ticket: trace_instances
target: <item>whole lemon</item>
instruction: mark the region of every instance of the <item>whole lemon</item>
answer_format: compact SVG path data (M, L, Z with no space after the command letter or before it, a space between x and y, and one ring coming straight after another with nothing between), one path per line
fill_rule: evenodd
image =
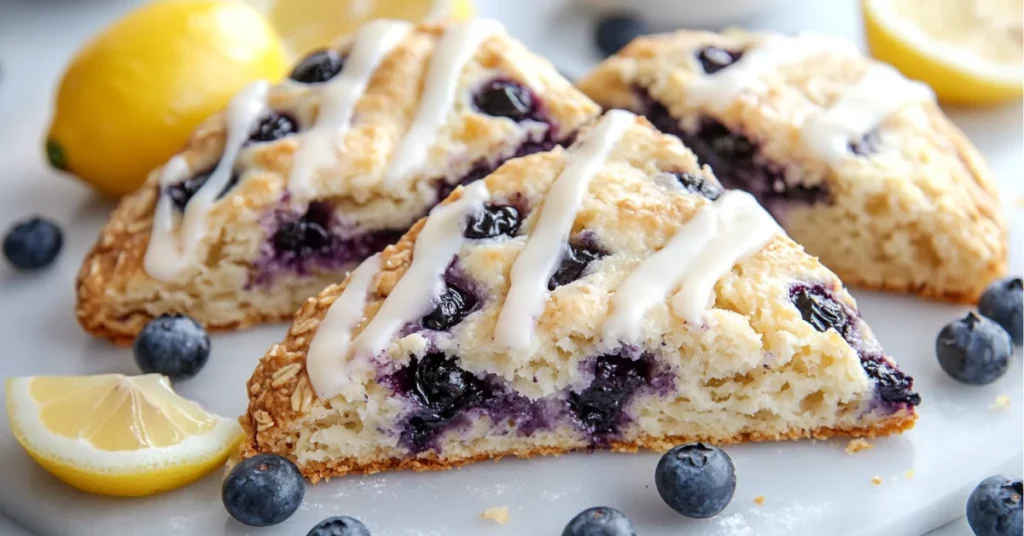
M71 172L106 194L118 196L134 191L143 183L149 171L160 165L181 148L196 125L226 106L233 95L248 83L258 79L279 80L287 70L287 55L277 33L261 14L245 3L220 0L171 0L147 4L113 24L75 55L58 87L53 120L46 141L47 158L54 167Z

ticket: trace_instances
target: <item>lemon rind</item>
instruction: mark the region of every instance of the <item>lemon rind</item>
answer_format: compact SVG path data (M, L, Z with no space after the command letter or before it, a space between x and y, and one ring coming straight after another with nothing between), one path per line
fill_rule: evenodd
M901 37L914 51L932 61L954 70L970 73L974 76L999 84L1009 86L1024 84L1024 68L1017 68L996 64L973 52L935 39L919 28L910 23L893 8L891 0L865 0L866 10L874 15L875 22L891 35Z
M68 438L47 432L39 420L38 406L32 402L29 388L32 378L11 378L7 386L7 409L12 431L21 445L36 455L52 461L94 471L98 473L121 474L156 470L218 458L241 437L241 427L235 420L216 416L217 421L213 428L204 434L194 435L177 444L131 451L109 451L98 449L85 440Z

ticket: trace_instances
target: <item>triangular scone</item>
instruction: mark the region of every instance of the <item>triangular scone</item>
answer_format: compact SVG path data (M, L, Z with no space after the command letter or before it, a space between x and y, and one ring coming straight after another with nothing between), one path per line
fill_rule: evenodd
M601 110L560 75L550 63L529 52L494 21L419 25L383 20L369 23L330 51L316 53L299 63L289 80L278 85L255 84L238 94L226 111L200 126L184 150L161 169L154 171L142 189L121 202L80 270L77 317L88 332L119 342L129 342L148 320L163 313L186 313L213 329L229 329L289 318L303 301L339 279L360 261L395 241L457 185L481 178L509 158L569 143L579 127L596 117Z
M241 422L248 433L242 455L271 452L292 458L311 481L352 472L371 472L397 468L438 469L488 458L560 453L583 448L663 449L683 441L700 439L719 443L811 437L887 435L913 426L920 397L912 392L912 383L881 350L839 279L780 231L770 216L745 192L724 193L715 177L680 142L626 111L611 111L572 146L507 162L483 181L457 191L392 247L366 261L341 284L330 287L301 307L285 340L268 351L248 384L251 404Z
M889 66L864 57L850 43L827 37L681 31L671 34L638 39L578 83L578 87L607 108L621 108L644 114L661 130L677 135L716 173L726 187L743 189L751 193L771 212L790 235L850 285L906 292L952 301L973 302L987 284L1005 272L1007 236L994 185L980 154L940 110L927 86L909 81Z

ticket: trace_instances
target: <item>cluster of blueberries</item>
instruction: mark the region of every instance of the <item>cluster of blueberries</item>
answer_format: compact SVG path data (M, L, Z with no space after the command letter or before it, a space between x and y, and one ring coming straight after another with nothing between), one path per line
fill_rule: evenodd
M736 485L735 467L730 457L721 449L701 443L690 443L672 449L661 458L655 470L655 482L658 492L667 505L685 517L700 519L712 517L723 511L732 499ZM304 480L298 468L289 459L273 454L261 454L242 461L231 470L222 487L222 498L227 511L237 520L247 525L261 527L275 525L288 519L301 505L305 491ZM585 510L569 521L561 536L637 536L631 520L618 510L608 507L597 507ZM370 536L370 531L362 522L349 517L330 517L314 527L306 536Z

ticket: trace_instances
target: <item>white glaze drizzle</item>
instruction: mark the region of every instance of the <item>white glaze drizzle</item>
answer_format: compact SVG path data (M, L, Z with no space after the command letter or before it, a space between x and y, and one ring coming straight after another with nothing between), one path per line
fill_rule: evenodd
M302 144L295 155L289 178L289 191L304 199L313 193L310 183L316 172L337 162L337 141L350 129L356 104L363 95L372 76L381 62L412 28L409 22L389 20L377 20L368 23L358 30L352 49L343 71L321 89L320 109L315 123L311 129L303 135Z
M354 355L374 355L384 349L391 338L406 324L425 315L444 290L444 273L464 242L464 231L470 219L478 216L490 195L484 181L478 181L462 189L461 198L453 202L439 206L432 210L416 239L412 262L389 294L375 316L352 344Z
M734 190L727 192L714 202L703 207L686 224L682 226L663 248L640 263L616 289L611 301L611 311L603 327L603 336L606 341L632 343L639 338L643 319L647 312L665 299L674 289L678 289L671 301L674 312L687 322L699 324L716 282L743 258L760 250L776 235L783 232L771 216L748 193Z
M813 34L801 34L797 36L784 36L776 35L768 36L758 45L744 52L741 58L730 66L715 73L699 77L693 80L687 89L687 102L696 106L705 106L714 111L721 112L744 91L762 93L767 89L761 77L782 65L797 63L816 53L820 53L826 49L849 54L857 54L856 48L851 43L841 40Z
M350 380L351 361L347 359L351 341L351 333L363 316L368 293L374 278L381 268L382 264L380 254L375 254L364 261L350 274L347 285L328 310L310 344L306 361L306 368L312 385L320 399L328 399L344 391Z
M464 68L481 44L490 36L505 31L499 22L491 20L476 20L458 24L448 30L438 44L431 59L418 110L404 138L392 158L384 174L383 184L389 188L404 180L412 173L421 168L428 156L428 152L454 103L459 80Z
M180 223L180 236L175 240L175 215L171 197L161 192L154 216L153 227L143 266L148 275L157 280L168 281L173 279L192 263L196 248L206 234L208 213L231 179L238 154L249 137L252 130L266 109L269 84L263 80L247 86L232 99L225 113L226 129L226 139L223 153L216 167L204 184L195 193L187 204ZM183 157L177 156L169 161L162 173L159 183L161 189L176 185L189 176L188 166Z
M548 294L547 284L563 258L575 217L591 180L604 164L610 152L636 119L632 113L613 109L607 113L572 152L564 169L552 184L542 206L534 229L512 267L510 273L511 285L495 326L494 339L497 344L515 350L524 349L532 343L535 322L542 311Z
M759 251L776 235L784 233L775 221L749 193L731 190L714 203L717 211L718 230L715 235L689 264L679 289L671 299L673 312L688 323L699 325L717 281L726 274L741 260Z
M832 165L851 155L849 144L860 140L893 113L907 105L934 100L934 94L929 87L919 82L909 80L889 65L875 63L859 81L846 89L827 110L820 115L811 118L804 123L801 133L805 143L815 154Z

